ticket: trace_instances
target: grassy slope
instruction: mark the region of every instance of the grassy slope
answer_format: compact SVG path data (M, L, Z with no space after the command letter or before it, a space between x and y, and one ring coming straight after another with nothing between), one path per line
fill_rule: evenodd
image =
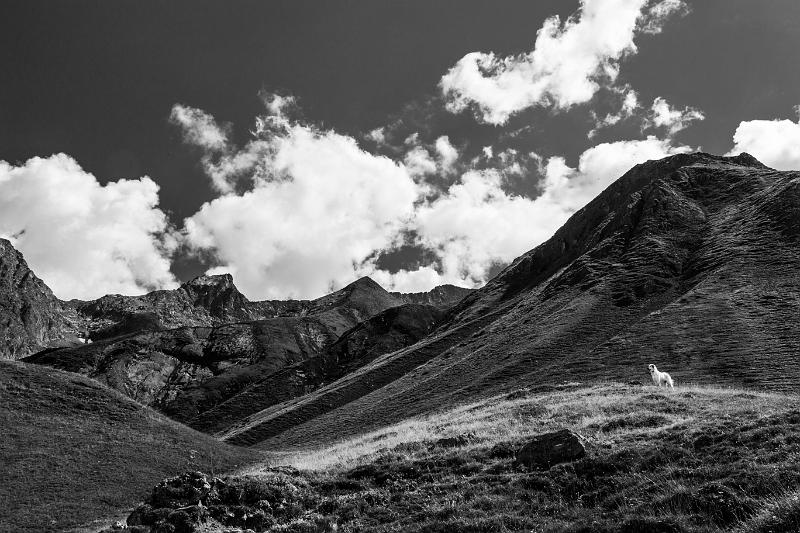
M385 355L353 373L299 399L269 407L242 420L223 435L231 442L273 449L324 444L342 436L353 436L449 405L455 405L524 386L574 380L626 381L641 378L648 363L656 363L680 382L762 387L771 390L797 390L800 367L795 364L800 326L800 229L800 172L778 172L742 161L697 154L678 156L637 166L577 213L552 238L520 258L481 289L466 297L453 311L453 319L413 347Z
M295 495L295 511L280 518L279 528L292 523L298 532L303 524L337 524L340 531L795 531L800 527L800 413L795 396L703 387L682 387L670 392L652 387L607 384L583 388L569 385L509 394L406 422L311 452L273 454L270 465L290 465L301 469L292 484L303 488L302 496ZM529 472L512 464L514 451L534 434L568 426L587 438L587 458L542 472ZM239 471L241 483L275 483L275 471L260 467ZM468 435L468 444L450 448L436 442L440 437Z
M164 477L187 469L224 470L254 459L253 452L226 445L210 437L180 425L87 378L78 375L20 362L0 361L0 516L0 531L62 531L99 517L119 513L141 499L148 488Z

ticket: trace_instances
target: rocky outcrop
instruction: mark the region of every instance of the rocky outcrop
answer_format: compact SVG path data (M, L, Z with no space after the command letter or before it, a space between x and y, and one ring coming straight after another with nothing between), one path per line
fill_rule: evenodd
M392 292L391 295L401 301L407 303L411 303L431 305L442 309L446 309L456 304L465 297L475 290L456 286L449 284L438 286L431 290L426 292L412 293L406 293Z
M30 270L21 253L16 250L7 239L0 239L0 359L15 359L45 348L57 345L79 344L74 323L77 319L75 313L65 308L48 287Z
M580 436L567 429L563 429L558 431L542 434L535 437L527 443L516 453L515 464L534 469L548 469L557 464L573 461L582 458L586 452Z
M333 329L314 317L288 317L210 327L185 327L168 330L146 330L75 347L44 351L24 359L28 362L80 373L96 379L142 403L156 408L182 420L190 418L226 400L254 382L283 368L319 354L338 337Z
M169 531L188 533L199 531L262 531L271 530L336 531L336 524L318 513L308 512L303 514L302 527L288 528L288 524L297 524L300 509L322 500L321 494L297 471L290 468L270 468L256 476L228 477L212 477L200 472L190 472L163 481L154 488L145 503L137 507L127 518L127 526L136 531Z

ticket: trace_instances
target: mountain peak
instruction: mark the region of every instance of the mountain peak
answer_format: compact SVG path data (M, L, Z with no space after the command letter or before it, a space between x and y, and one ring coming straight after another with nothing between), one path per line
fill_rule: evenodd
M346 286L345 289L354 289L356 288L368 290L373 290L386 291L383 287L368 276L363 276Z
M235 287L232 275L228 272L223 274L215 275L202 275L192 279L184 284L185 287L191 287L198 288L203 287L226 288Z

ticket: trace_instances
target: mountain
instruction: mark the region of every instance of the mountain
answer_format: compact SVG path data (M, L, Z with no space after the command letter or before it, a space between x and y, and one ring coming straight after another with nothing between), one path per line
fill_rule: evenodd
M290 302L281 309L282 302L250 302L238 292L229 276L205 276L194 280L173 291L158 291L139 297L108 296L77 308L80 314L93 317L95 324L108 324L90 334L96 342L72 347L46 350L29 357L24 361L84 374L122 392L143 404L152 406L180 420L187 420L235 395L253 382L291 365L320 354L343 333L363 320L396 304L396 300L371 279L363 278L332 294L310 302ZM269 314L285 313L290 316L256 319L265 312Z
M0 239L0 359L14 359L45 348L49 346L75 344L79 343L76 324L77 316L67 308L54 296L52 292L30 269L21 254L5 239Z
M647 364L655 363L678 381L759 387L781 390L795 389L800 373L796 364L800 328L800 173L774 171L746 154L729 158L698 153L678 155L637 165L577 213L549 240L522 256L482 288L464 297L430 335L413 345L382 356L310 394L263 410L223 434L232 443L277 448L323 444L451 405L526 386L574 381L578 382L648 380Z
M265 375L243 390L217 406L187 420L174 416L178 413L167 411L174 418L184 421L193 428L209 433L220 433L242 423L245 418L267 407L308 394L326 384L331 383L382 355L413 344L426 336L444 316L444 312L433 305L406 304L388 309L350 329L329 347L317 355L273 373Z
M164 477L188 470L224 471L258 459L251 451L226 445L208 436L180 425L118 393L82 376L17 361L0 361L0 458L0 471L3 481L0 486L0 531L29 532L66 531L98 518L118 515L132 508L144 495L148 488Z
M68 316L92 343L45 349L24 360L87 375L180 421L189 421L285 368L322 355L341 335L366 320L402 303L403 294L395 297L369 278L362 278L333 293L311 301L271 301L251 302L235 288L231 275L200 276L174 290L155 291L141 296L108 295L90 302L71 301L63 305L51 295L54 316ZM342 374L327 365L338 358L327 356L325 374L310 374L298 390L308 392ZM460 295L459 290L438 289L429 299L441 306ZM427 326L433 315L427 310L421 319ZM426 292L413 296L424 301ZM296 392L282 398L295 397Z
M401 301L408 303L425 304L434 306L445 309L452 306L474 291L475 290L448 284L438 286L428 292L410 293L406 293L392 292L391 295Z

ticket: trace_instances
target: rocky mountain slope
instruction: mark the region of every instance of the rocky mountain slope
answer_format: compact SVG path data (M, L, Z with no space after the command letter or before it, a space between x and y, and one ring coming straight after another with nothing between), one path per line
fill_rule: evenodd
M250 301L237 290L230 275L201 276L174 290L157 291L141 296L109 295L90 302L59 302L41 281L29 272L20 254L8 245L8 255L17 262L3 261L4 266L17 277L5 276L11 283L31 283L33 288L8 289L8 320L13 321L6 334L25 342L12 350L15 357L33 348L49 347L24 360L87 375L181 421L188 421L245 391L258 384L277 383L269 392L275 399L257 404L258 409L311 391L345 373L334 368L341 359L353 368L375 356L415 342L428 332L434 321L442 317L437 307L402 303L407 300L432 301L442 308L470 291L449 286L414 295L390 294L370 278L362 278L336 292L311 301ZM365 340L371 351L361 347L345 357L326 352L344 333L386 310L403 305L409 308L384 320L391 322L398 317L401 330L413 322L413 334ZM279 370L299 364L304 369L290 382L284 382ZM81 343L75 333L85 336L91 343ZM32 303L20 302L20 298L32 299Z
M48 346L78 344L77 332L77 316L53 295L52 291L30 270L22 255L5 239L0 239L0 359L14 359L42 349Z
M437 409L524 385L549 384L565 381L647 380L646 364L655 363L681 383L696 382L795 390L800 373L796 364L800 327L800 173L774 171L745 154L730 159L700 153L681 155L637 165L576 214L551 239L521 257L482 288L464 298L434 332L412 346L382 356L311 394L266 408L223 434L231 443L277 447L326 442Z

